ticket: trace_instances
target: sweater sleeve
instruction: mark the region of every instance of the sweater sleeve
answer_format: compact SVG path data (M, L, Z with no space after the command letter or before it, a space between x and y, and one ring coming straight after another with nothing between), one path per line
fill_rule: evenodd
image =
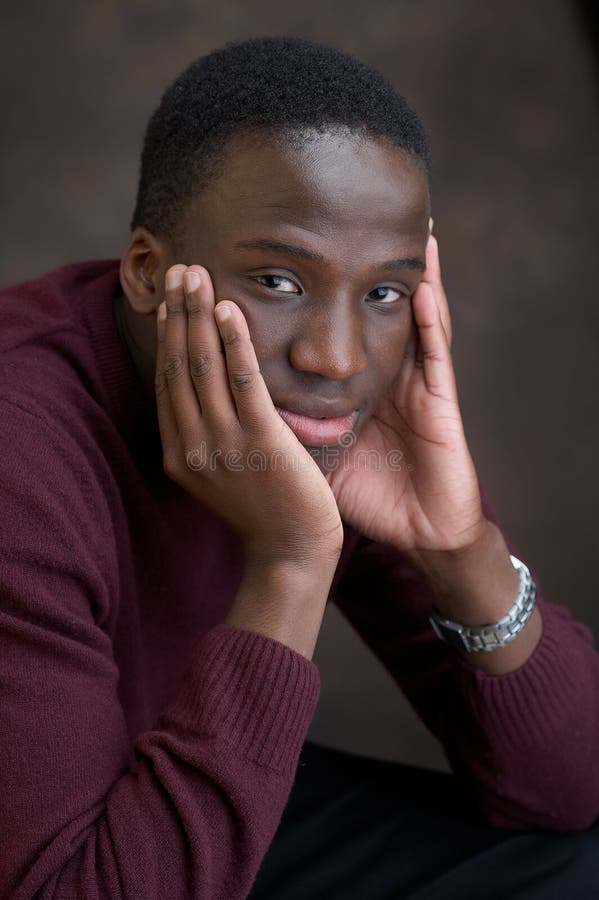
M109 624L114 613L107 562L97 547L106 545L107 518L101 487L76 441L18 403L0 402L0 480L3 506L0 537L0 897L4 900L73 900L172 900L245 898L276 830L292 786L300 751L318 700L319 676L316 664L277 641L224 623L198 637L178 694L148 730L131 743L117 689L120 675L112 652Z
M575 831L587 829L599 815L599 659L589 627L574 619L566 607L545 601L537 573L529 566L537 587L537 600L543 623L542 638L529 658L520 668L500 676L485 673L437 637L428 620L434 598L420 573L398 551L361 538L339 585L334 601L388 671L429 731L441 742L450 765L473 804L491 825L507 829L536 829ZM480 485L485 516L500 527L484 488ZM526 560L505 534L511 554Z

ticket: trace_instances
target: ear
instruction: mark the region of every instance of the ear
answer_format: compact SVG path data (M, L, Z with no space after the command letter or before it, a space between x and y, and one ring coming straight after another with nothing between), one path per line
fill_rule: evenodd
M120 281L124 292L133 310L140 315L152 315L164 298L164 280L167 269L172 265L171 254L165 241L159 239L142 226L133 231L127 248L121 260L120 271Z

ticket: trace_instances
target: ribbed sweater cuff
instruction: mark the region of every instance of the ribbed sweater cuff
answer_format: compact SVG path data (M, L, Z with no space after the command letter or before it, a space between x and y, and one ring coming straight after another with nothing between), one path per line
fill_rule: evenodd
M456 674L461 690L470 700L486 727L493 723L493 741L509 750L520 750L532 742L536 743L555 740L556 729L564 734L564 721L569 718L576 729L581 693L584 707L587 702L588 686L580 681L580 673L587 670L588 655L593 652L591 644L582 638L581 629L576 629L576 623L564 626L564 618L569 618L567 611L541 603L539 607L543 618L543 632L539 642L526 662L514 671L494 676L476 667L460 656L455 656Z
M316 708L320 687L320 674L315 663L275 639L227 624L219 624L203 635L196 644L177 699L161 717L162 722L170 722L199 736L215 738L225 743L241 756L285 775L295 771L300 751Z

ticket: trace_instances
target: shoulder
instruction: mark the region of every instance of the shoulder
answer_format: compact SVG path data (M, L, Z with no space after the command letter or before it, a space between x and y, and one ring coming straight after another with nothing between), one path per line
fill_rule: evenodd
M53 270L38 278L10 286L0 291L0 313L3 319L0 334L0 417L5 426L29 420L33 435L44 428L68 443L96 404L91 384L98 380L96 374L96 351L90 331L88 307L96 308L109 307L110 297L118 283L118 260L100 260L72 264ZM104 313L108 321L112 313L108 308Z
M0 333L0 351L6 352L32 342L45 335L55 334L65 330L79 330L83 324L81 312L82 302L86 294L97 286L101 289L104 281L112 286L118 282L119 261L114 258L73 263L56 268L38 277L0 288L0 308L2 316L2 329Z
M98 438L107 416L90 391L90 380L93 376L94 360L80 305L91 284L109 268L104 263L80 263L54 270L38 279L11 286L0 291L0 311L3 323L0 332L0 481L2 485L6 529L2 529L3 548L11 544L11 530L17 528L19 542L24 545L38 535L41 528L54 529L57 536L79 533L98 541L99 531L108 526L110 518L103 481L105 449Z

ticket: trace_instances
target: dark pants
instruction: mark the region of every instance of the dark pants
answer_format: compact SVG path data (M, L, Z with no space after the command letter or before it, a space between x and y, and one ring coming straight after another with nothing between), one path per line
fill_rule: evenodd
M308 741L302 749L295 782L280 824L249 896L250 900L525 900L599 900L599 820L585 832L512 831L491 827L465 803L454 775L329 749Z

